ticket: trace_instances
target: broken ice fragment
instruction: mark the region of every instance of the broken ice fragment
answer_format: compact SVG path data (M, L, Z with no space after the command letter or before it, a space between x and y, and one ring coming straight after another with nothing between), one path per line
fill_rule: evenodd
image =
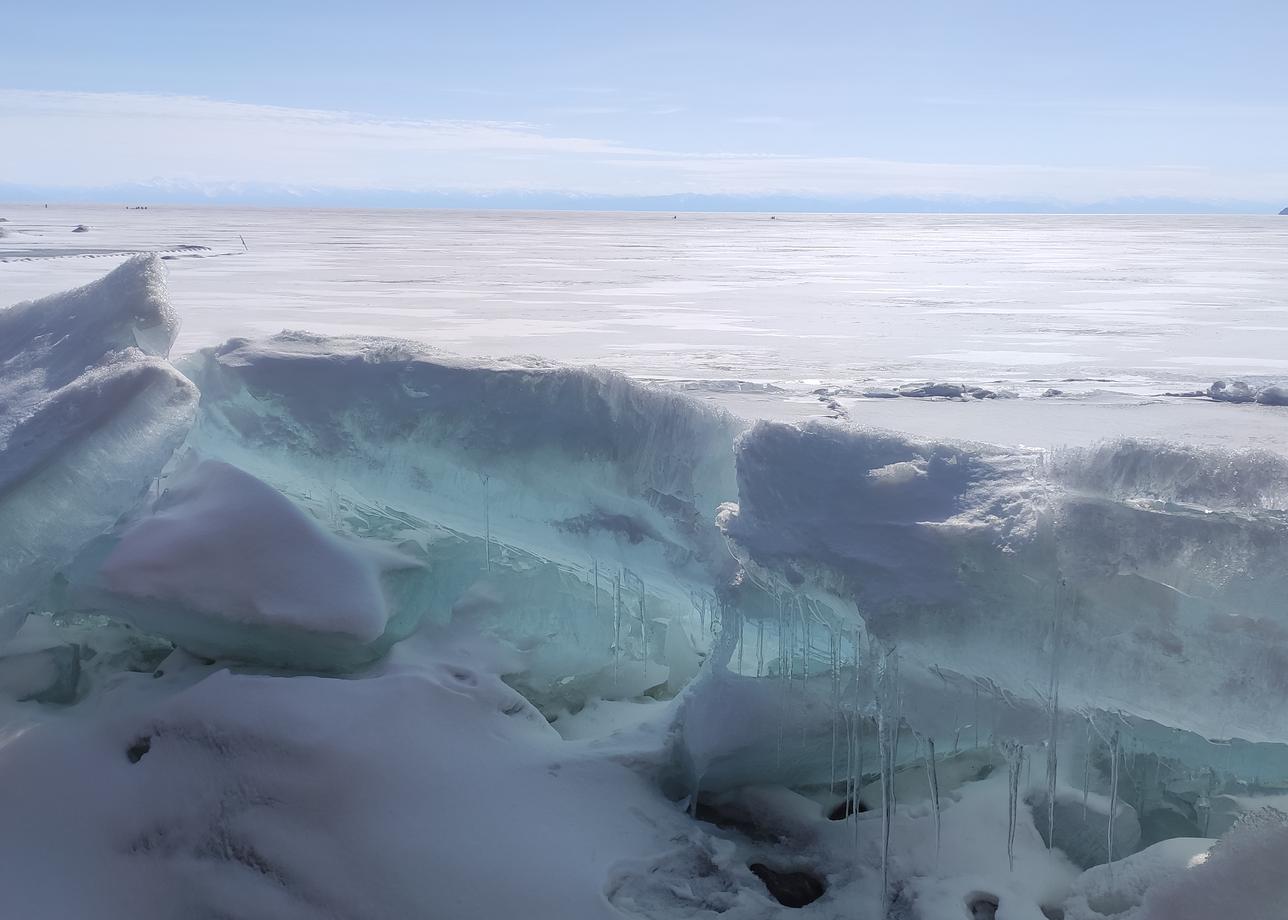
M60 643L39 648L17 651L0 651L0 695L21 701L29 700L48 703L69 703L74 701L80 674L80 652L78 646L68 643Z

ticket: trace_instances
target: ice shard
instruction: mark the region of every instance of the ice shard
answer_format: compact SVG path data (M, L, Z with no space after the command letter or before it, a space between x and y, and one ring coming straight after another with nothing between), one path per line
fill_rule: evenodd
M0 615L9 611L10 629L56 570L69 561L85 542L104 531L137 503L186 435L196 412L198 390L166 361L179 322L165 290L163 264L153 255L133 258L98 281L72 291L18 304L0 312Z

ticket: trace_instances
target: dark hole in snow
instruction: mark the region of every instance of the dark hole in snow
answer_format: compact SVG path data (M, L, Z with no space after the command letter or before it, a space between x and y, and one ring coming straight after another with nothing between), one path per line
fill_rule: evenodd
M151 738L146 736L138 739L128 748L126 752L128 758L131 763L138 763L146 753L150 752Z
M860 799L857 803L857 810L854 806L854 801L851 799L846 799L839 803L830 811L828 816L830 820L837 821L846 819L856 812L861 813L870 811L869 806Z
M792 908L801 908L815 901L825 893L826 887L822 880L806 872L780 872L772 869L762 863L752 863L748 867L765 885L770 894L782 905Z
M1044 917L1048 920L1064 920L1065 914L1063 908L1057 906L1055 907L1041 906L1040 909Z
M966 902L971 920L994 920L1000 903L997 896L982 892L974 892L967 896Z
M699 798L692 815L696 820L711 824L723 829L736 831L754 840L767 841L775 839L775 835L768 832L766 828L760 826L748 815L737 809L722 807L707 800Z

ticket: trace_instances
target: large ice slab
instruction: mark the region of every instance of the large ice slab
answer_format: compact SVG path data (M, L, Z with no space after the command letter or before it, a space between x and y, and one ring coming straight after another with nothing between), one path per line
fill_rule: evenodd
M1288 621L1281 602L1288 585L1288 462L1269 454L1232 454L1141 442L1123 442L1088 452L1050 455L923 440L824 423L794 425L763 423L741 438L738 448L739 503L722 512L723 527L753 567L785 593L826 595L879 642L898 646L908 675L914 669L967 676L994 694L1042 707L1058 659L1060 704L1067 710L1120 711L1204 736L1281 742L1288 737L1288 685L1282 680L1288 656Z
M100 280L73 291L23 303L0 312L0 608L21 612L21 605L89 539L105 530L139 499L185 436L194 416L198 395L196 389L165 360L177 329L177 317L166 296L163 266L154 256L131 259Z
M333 339L304 333L285 333L258 341L237 340L193 356L182 365L203 390L202 409L187 446L204 456L232 462L298 500L332 530L394 542L426 564L416 597L436 619L467 618L494 629L529 654L525 678L534 692L559 686L565 694L636 693L668 679L667 654L688 646L666 635L671 623L701 647L713 587L732 576L732 562L713 523L716 506L734 492L731 441L741 423L684 396L637 384L609 371L554 366L527 358L475 362L395 339Z

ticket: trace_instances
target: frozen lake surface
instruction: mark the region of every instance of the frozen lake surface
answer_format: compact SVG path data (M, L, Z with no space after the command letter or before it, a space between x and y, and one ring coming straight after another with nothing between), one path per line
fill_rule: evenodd
M938 435L1049 444L1131 433L1268 446L1288 444L1288 410L1161 399L1159 394L1203 389L1219 377L1265 384L1288 382L1288 220L1279 217L1141 216L760 215L491 212L7 206L0 211L0 300L7 304L91 281L135 251L167 252L171 293L183 319L176 354L240 337L301 328L324 334L394 335L470 355L529 354L561 362L603 365L715 399L746 415L781 417L847 412L853 420ZM961 383L1017 393L1019 403L864 399L863 391L926 381ZM1063 392L1037 406L1021 405L1051 389Z

